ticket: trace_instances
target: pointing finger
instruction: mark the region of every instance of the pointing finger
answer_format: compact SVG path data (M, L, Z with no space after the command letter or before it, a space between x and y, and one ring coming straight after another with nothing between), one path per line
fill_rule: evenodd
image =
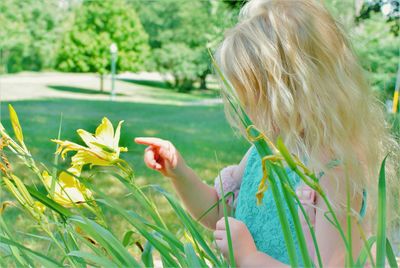
M161 147L162 146L167 142L163 140L158 138L148 137L138 137L133 140L138 144L148 145L153 146Z

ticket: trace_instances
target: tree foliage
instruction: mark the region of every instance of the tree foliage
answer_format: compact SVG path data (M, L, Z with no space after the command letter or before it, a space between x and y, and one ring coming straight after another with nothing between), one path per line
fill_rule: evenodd
M148 37L142 26L137 14L133 8L127 8L127 3L123 0L106 0L102 1L85 1L76 9L74 19L70 29L64 36L59 52L57 62L57 68L62 71L83 72L96 72L102 74L106 73L110 67L110 44L115 43L118 47L118 55L117 70L122 71L138 71L142 69L144 61L148 55L149 50L148 43Z
M48 0L37 1L35 0L26 0L22 1L14 0L2 0L0 3L0 47L2 63L3 68L0 72L17 72L23 70L40 70L44 68L50 68L54 66L54 60L56 56L57 40L59 40L63 29L63 20L69 11L58 5L56 1Z
M383 15L380 10L375 8L375 4L380 6L385 1L364 1L363 5L367 5L370 2L374 4L374 9L370 9L362 5L359 16L355 15L354 0L330 0L326 2L329 9L349 34L351 40L355 51L366 73L372 87L380 96L383 99L391 98L395 87L397 68L400 61L399 48L399 39L394 30L399 21ZM366 9L368 12L368 17L366 14Z
M390 31L390 27L386 23L379 14L374 14L370 19L365 21L357 30L354 35L354 45L360 61L364 68L368 73L368 77L374 90L380 92L382 98L392 98L395 87L397 69L400 61L399 48L400 42L398 37L396 37L394 33Z
M206 46L214 48L223 37L223 32L237 21L237 13L246 0L205 0L199 1L165 0L161 1L123 0L84 1L78 0L55 1L51 0L1 0L0 5L0 47L2 66L1 72L17 72L23 70L39 70L55 67L61 71L106 73L110 66L110 57L109 46L113 41L119 47L118 70L136 71L143 70L145 64L149 71L157 71L167 75L172 74L174 86L182 90L190 90L195 82L200 82L200 88L206 88L205 80L210 72L210 64ZM367 71L373 88L381 93L385 98L392 94L399 60L398 46L399 20L399 6L396 1L388 0L324 0L324 2L349 34L362 64ZM393 10L385 15L382 9L389 4L393 4Z
M183 91L192 89L194 81L200 81L201 87L205 87L205 80L210 71L210 63L207 51L207 45L213 45L223 37L223 32L228 26L232 25L234 19L233 12L227 9L221 2L209 0L201 1L191 1L170 0L166 1L152 1L144 5L142 1L134 2L139 14L144 27L149 34L149 42L152 49L152 56L149 62L149 68L165 74L170 74L174 77L173 82L173 86Z

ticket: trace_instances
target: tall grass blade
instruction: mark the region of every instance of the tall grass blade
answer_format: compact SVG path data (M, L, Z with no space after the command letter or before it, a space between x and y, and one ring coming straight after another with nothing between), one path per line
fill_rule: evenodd
M91 237L96 241L101 244L114 259L119 265L123 266L142 267L125 248L122 244L111 232L107 230L103 227L95 222L89 219L83 217L77 216L72 216L69 220L78 226Z
M142 261L146 268L147 267L152 268L154 267L152 251L153 251L153 247L147 240L144 246L144 249L142 253L141 258Z
M319 267L323 267L322 259L316 237L314 229L314 227L311 223L310 218L301 202L297 195L294 191L293 188L288 185L284 185L284 186L289 193L291 193L296 202L299 207L304 218L306 222L311 235L315 251L315 255L316 254Z
M377 267L385 267L386 239L386 185L385 166L387 155L382 162L379 175L378 190L378 200L377 215L378 219L377 228L376 256L376 263Z
M107 254L107 252L97 245L93 244L93 241L88 240L88 238L83 236L79 233L78 232L74 232L78 240L83 244L81 247L85 246L93 251L93 253L97 256L101 256L106 258L110 258L109 254Z
M386 240L386 255L388 262L388 263L391 268L398 268L398 264L393 249L389 240L387 238Z
M354 266L354 262L353 255L351 247L352 247L352 220L351 209L351 205L350 200L351 202L350 184L350 180L347 173L346 175L345 175L346 185L346 213L347 233L347 240L350 247L350 248L351 249L346 252L346 260L347 266L351 267Z
M188 230L191 235L195 241L199 244L215 266L222 266L218 258L212 251L202 236L195 224L197 224L185 211L177 201L168 193L161 188L153 185L153 188L164 196L170 204L181 221Z
M122 242L123 246L126 247L130 246L133 242L132 241L132 237L134 233L132 230L130 230L126 232L123 237Z
M309 253L301 223L300 222L298 211L297 207L296 207L292 196L288 190L289 187L293 192L293 187L286 172L282 166L274 165L276 169L275 169L279 179L281 186L284 198L291 214L293 222L298 243L299 243L299 248L303 261L303 265L306 267L310 267L314 266ZM312 231L314 230L309 230Z
M168 229L167 225L165 224L158 211L156 207L152 201L148 199L148 198L139 187L136 186L136 185L129 182L123 177L118 174L113 172L114 173L108 173L116 178L132 193L135 198L135 199L149 214L153 219L157 225L162 226L167 229Z
M52 242L52 239L46 236L37 235L29 233L28 233L17 231L17 233L33 238L35 238L50 242Z
M79 251L80 248L75 239L69 231L65 231L64 234L64 235L60 232L59 234L64 236L63 240L64 244L66 247L68 252L75 251ZM86 264L84 259L77 256L71 256L70 259L73 263L76 266L84 268L86 267Z
M376 241L376 236L374 236L369 238L360 252L355 264L355 267L364 267L369 254L373 245ZM373 264L370 265L374 266Z
M2 235L0 235L0 243L3 243L8 245L17 247L19 250L23 251L28 254L33 259L34 259L40 263L45 267L58 267L63 266L62 264L57 261L46 256L38 252L28 248L20 244L9 239Z
M0 243L0 245L4 245L4 247L9 249L12 255L13 256L17 266L27 266L29 262L30 263L32 262L27 256L16 247L14 246ZM10 239L12 236L8 228L8 227L0 213L0 229L2 233L6 238Z
M94 264L99 266L100 267L115 267L119 266L115 263L109 260L108 258L95 255L87 252L79 251L72 251L67 255L74 257L82 258L82 259L86 260L89 265L89 262L92 266Z
M26 187L31 196L33 197L50 209L56 212L64 219L65 219L72 216L73 214L72 212L62 206L46 196L46 195L38 191L32 187L27 185L26 186Z
M57 169L59 158L59 154L55 154L53 163L54 163L53 171L52 174L53 178L56 178L58 169ZM60 120L59 127L58 131L57 140L61 140L62 123L63 119L63 115L61 112L60 116ZM56 180L54 179L52 181L51 179L50 196L53 196L55 188ZM58 142L56 145L56 151L58 150L59 146Z
M228 212L227 207L223 185L222 179L220 173L218 177L219 178L219 182L221 195L224 218L224 219L226 230L227 239L229 252L229 257L230 263L232 267L236 267L236 264L234 254L230 229L228 218ZM218 163L218 160L217 156L216 154L216 159Z
M184 246L185 250L185 254L188 262L188 267L203 267L207 268L208 266L204 263L201 264L198 257L195 252L194 248L193 248L192 244L188 243L187 242Z
M216 202L208 209L199 217L195 220L199 222L208 214L208 213L214 209L222 202L222 198L221 198ZM233 199L234 194L233 192L229 192L224 195L225 200L230 197L232 197Z
M181 255L176 253L180 251L174 251L155 235L154 235L147 231L144 225L139 221L140 217L136 214L132 212L129 212L121 208L111 200L106 200L107 198L103 196L104 200L97 200L100 202L108 206L116 212L122 216L145 238L158 250L163 257L164 261L165 261L166 265L175 267L177 265L172 253L175 253L175 257L179 258Z

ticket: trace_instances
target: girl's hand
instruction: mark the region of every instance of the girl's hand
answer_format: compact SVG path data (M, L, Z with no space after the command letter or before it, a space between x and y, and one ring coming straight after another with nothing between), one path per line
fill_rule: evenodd
M257 249L253 239L246 225L242 222L231 217L228 217L228 221L231 235L233 251L235 256L236 265L241 266L242 261L252 254L257 252ZM227 239L227 235L225 223L225 219L221 218L216 224L216 229L214 232L216 243L225 257L228 258L229 256L229 248Z
M170 141L164 140L158 138L144 137L139 137L134 139L137 144L149 145L145 150L144 157L144 161L147 166L152 169L158 171L167 177L174 178L178 178L183 172L186 167L187 167L183 159L175 147Z

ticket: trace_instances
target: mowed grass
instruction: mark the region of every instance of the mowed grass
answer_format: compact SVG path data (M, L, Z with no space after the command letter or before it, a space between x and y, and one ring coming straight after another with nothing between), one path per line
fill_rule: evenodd
M168 180L157 173L146 168L142 159L144 147L134 143L132 138L140 136L153 136L167 139L173 142L191 167L199 174L200 178L211 184L221 168L225 166L238 163L249 146L247 142L236 135L226 121L222 106L182 106L138 103L57 99L51 100L21 101L11 102L18 113L24 132L26 143L36 160L42 162L50 168L54 158L55 144L49 140L57 137L61 113L63 118L62 125L61 139L82 143L75 131L80 128L93 132L103 116L107 116L116 126L119 120L124 120L121 136L120 146L127 146L129 151L120 156L125 159L134 167L136 176L135 180L138 185L156 184L160 185L169 192L174 192ZM8 207L3 215L9 224L19 231L15 233L17 239L29 247L46 249L46 242L40 243L40 240L29 237L26 233L39 234L34 222L25 214L15 207ZM132 209L140 213L140 208L128 194L126 190L116 179L105 176L93 176L91 181L100 189L116 199L123 207ZM166 222L179 230L181 226L167 203L163 198L148 191L155 201ZM108 211L104 211L108 222L119 238L123 237L124 232L128 231L124 222ZM15 172L28 184L32 179L37 180L33 174L26 169L22 169L18 162L14 161L12 163ZM2 123L10 133L12 132L7 107L8 102L1 102L0 118ZM400 115L389 117L393 132L399 138L399 129ZM14 199L2 188L0 194L1 202ZM68 168L68 161L60 163L63 167ZM85 175L95 172L86 168ZM208 231L204 235L211 235Z
M214 106L180 106L102 101L89 101L58 99L53 100L23 101L11 102L18 113L24 133L26 143L35 159L51 167L56 147L50 140L57 137L61 113L62 115L62 126L61 139L82 143L75 130L82 128L93 133L103 116L109 117L115 127L119 120L124 120L121 136L120 146L128 147L128 152L120 155L133 166L136 176L136 181L139 185L154 184L160 185L169 192L174 192L168 180L158 173L145 167L142 159L144 147L133 142L134 137L145 136L152 136L167 139L174 143L189 165L197 172L201 179L211 184L218 174L218 170L227 165L235 164L239 162L249 146L245 140L237 136L227 122L224 115L222 105ZM129 207L134 210L140 208L127 196L127 192L116 179L101 176L92 178L94 184L102 190L114 197L125 207ZM14 208L9 208L6 214L7 221L16 222L15 228L31 226L26 224L26 218ZM153 196L167 222L174 223L176 219L168 205L161 197ZM2 102L1 111L1 121L10 134L12 129L10 124L7 103ZM15 173L19 174L27 184L34 175L14 161L13 165ZM126 231L120 219L114 219L113 215L107 215L108 220L119 233ZM67 169L69 160L60 163ZM2 196L3 201L8 198L7 194ZM35 232L34 227L28 231ZM86 169L86 175L91 171ZM74 154L70 152L69 157Z

